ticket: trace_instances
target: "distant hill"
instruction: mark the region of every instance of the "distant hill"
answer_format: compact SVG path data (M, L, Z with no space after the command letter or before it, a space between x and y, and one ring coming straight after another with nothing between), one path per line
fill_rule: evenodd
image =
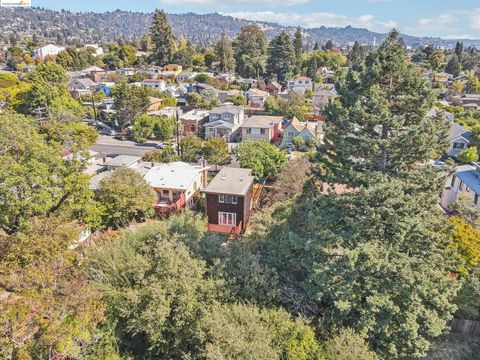
M94 43L107 44L120 41L130 41L138 39L148 32L151 20L152 14L122 11L99 13L81 13L66 11L56 11L40 8L27 8L7 9L0 9L0 40L6 41L12 36L35 36L42 41L52 41L64 44L77 44ZM217 13L202 15L188 13L186 14L173 14L169 15L176 37L182 35L187 39L198 45L211 45L216 42L220 35L224 32L233 37L239 32L242 26L252 23L256 23L262 28L269 39L284 30L293 35L295 28L272 23L258 22L244 20L222 15ZM324 27L309 29L304 29L304 36L307 43L311 46L317 41L321 44L331 40L338 44L343 45L356 41L365 44L373 44L375 38L378 43L384 40L386 35L348 26L344 28L334 28ZM417 47L431 44L438 46L453 47L457 41L425 37L424 38L403 35L406 45ZM480 46L480 40L462 40L466 46Z

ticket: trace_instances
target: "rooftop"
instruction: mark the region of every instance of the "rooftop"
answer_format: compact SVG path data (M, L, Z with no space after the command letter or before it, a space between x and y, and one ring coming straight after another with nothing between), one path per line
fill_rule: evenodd
M282 122L284 118L280 116L252 116L246 120L242 127L259 128L270 128L272 125L281 123Z
M480 164L476 163L475 166L470 165L466 165L458 167L455 175L467 185L476 194L480 195L480 173L478 170Z
M225 113L236 114L240 114L243 109L243 107L242 106L228 105L222 105L224 106L217 107L211 110L210 113L213 114L221 114Z
M141 157L132 156L126 155L119 155L105 162L104 165L110 167L128 167L141 161Z
M254 180L251 169L245 169L224 167L211 182L205 190L205 193L222 194L245 196L253 184Z
M144 176L144 178L149 185L154 188L177 189L182 190L186 190L190 189L197 178L200 172L209 169L198 165L193 165L182 162L176 162L172 163L157 165L150 169Z

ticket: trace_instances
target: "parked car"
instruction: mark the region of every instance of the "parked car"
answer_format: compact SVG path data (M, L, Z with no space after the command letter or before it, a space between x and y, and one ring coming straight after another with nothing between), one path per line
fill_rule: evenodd
M159 143L156 147L158 149L162 150L166 148L167 146L167 145L163 143Z

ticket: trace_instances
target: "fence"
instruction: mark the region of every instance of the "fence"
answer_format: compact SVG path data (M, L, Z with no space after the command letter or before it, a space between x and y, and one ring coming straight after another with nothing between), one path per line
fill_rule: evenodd
M451 327L451 331L456 333L460 333L464 335L473 336L480 336L480 321L467 320L459 319L454 319L452 322Z

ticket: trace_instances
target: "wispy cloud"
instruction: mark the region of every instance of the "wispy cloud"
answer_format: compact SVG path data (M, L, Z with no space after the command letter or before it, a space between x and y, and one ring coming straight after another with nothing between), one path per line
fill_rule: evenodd
M480 8L475 8L471 13L469 18L470 18L471 27L474 29L480 29Z
M291 6L298 5L307 4L311 2L311 0L227 0L229 1L221 0L159 0L161 3L171 5L199 6L213 6L222 7L226 8L234 6L249 6L253 5L258 6Z
M313 28L322 26L333 27L344 27L350 25L356 27L360 27L378 31L386 31L396 26L395 22L390 20L386 21L377 21L373 15L367 14L355 17L327 12L299 13L290 12L282 13L271 11L260 11L258 12L236 12L228 13L227 15L243 19L278 23L285 26L301 26L307 28Z

